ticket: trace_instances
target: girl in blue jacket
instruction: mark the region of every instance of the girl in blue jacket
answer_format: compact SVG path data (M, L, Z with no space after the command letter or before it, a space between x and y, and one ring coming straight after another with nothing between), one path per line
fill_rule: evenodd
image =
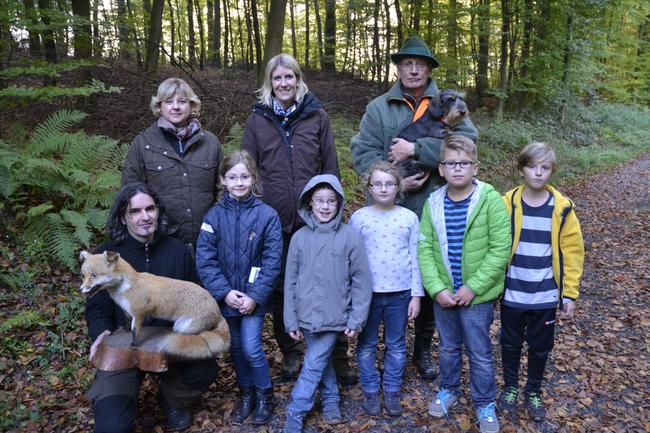
M197 245L197 269L204 286L218 302L230 328L231 340L231 354L241 394L240 398L230 416L231 420L238 423L244 422L252 412L252 424L267 424L271 419L273 412L273 392L269 365L262 346L262 333L265 311L279 273L282 248L282 235L280 222L276 211L255 196L257 173L254 161L246 151L236 151L222 162L220 169L220 181L226 190L223 197L204 217Z

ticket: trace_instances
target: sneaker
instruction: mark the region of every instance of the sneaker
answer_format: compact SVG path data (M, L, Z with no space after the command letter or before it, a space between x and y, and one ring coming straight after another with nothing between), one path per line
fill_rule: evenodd
M371 393L364 393L365 398L362 403L362 407L366 414L370 416L376 416L380 415L381 411L381 404L379 394L378 392L373 392Z
M506 386L499 395L498 399L497 404L499 411L505 414L510 413L515 413L516 411L518 396L518 389L513 386Z
M343 422L342 415L338 403L336 404L331 404L323 406L323 419L326 424L334 425L339 424Z
M384 407L387 414L394 417L401 416L403 409L401 402L401 392L384 392Z
M541 393L533 391L526 392L526 405L527 411L529 415L534 421L539 422L545 420L546 412L542 398Z
M439 418L444 417L448 415L448 410L458 401L458 397L449 390L442 387L438 392L435 397L430 404L428 410L429 415Z
M283 433L302 433L303 423L303 418L300 414L294 413L290 411L287 411L287 415L285 425L283 429Z
M477 414L479 429L481 433L497 433L499 430L499 425L495 410L497 405L494 403L489 404L478 408L477 410Z

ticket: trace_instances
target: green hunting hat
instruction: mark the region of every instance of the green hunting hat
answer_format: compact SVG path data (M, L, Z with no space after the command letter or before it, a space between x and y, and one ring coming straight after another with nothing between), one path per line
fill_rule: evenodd
M391 54L391 61L396 64L405 57L413 57L426 59L432 69L439 66L438 60L433 56L431 51L422 38L416 36L412 36L407 39L401 48L399 52Z

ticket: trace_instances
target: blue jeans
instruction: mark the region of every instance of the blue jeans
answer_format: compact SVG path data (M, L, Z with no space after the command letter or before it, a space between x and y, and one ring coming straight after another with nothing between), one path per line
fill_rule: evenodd
M494 315L494 302L487 302L467 307L444 308L434 301L434 313L440 339L439 352L440 374L439 387L448 389L456 395L460 395L462 360L462 349L464 344L468 355L470 368L470 388L472 401L476 407L484 406L495 401L496 395L495 370L490 335L490 328Z
M254 387L259 390L268 389L272 387L269 364L262 347L262 331L264 320L264 316L258 316L248 315L239 317L228 317L226 318L230 331L231 341L230 350L239 386L243 389L248 389Z
M291 395L291 400L287 407L288 411L304 417L314 406L316 389L320 389L320 396L323 407L339 404L339 395L337 381L331 357L339 332L326 332L312 333L303 329L302 331L307 347L302 368Z
M369 312L366 324L358 338L357 355L360 381L363 391L367 393L374 393L379 391L380 381L380 375L376 366L377 350L379 342L379 325L383 320L385 347L384 362L383 385L384 392L398 392L401 388L403 375L406 362L406 330L408 317L408 308L411 298L411 290L399 291L401 292L383 293L373 293Z

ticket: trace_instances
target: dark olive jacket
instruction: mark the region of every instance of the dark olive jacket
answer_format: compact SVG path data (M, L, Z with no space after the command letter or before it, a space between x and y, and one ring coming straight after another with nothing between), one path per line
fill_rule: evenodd
M304 187L313 176L320 174L332 174L338 177L339 172L334 139L329 117L322 108L322 104L312 93L307 93L296 110L288 118L287 126L283 127L280 120L270 107L260 104L254 106L245 126L242 149L248 151L257 163L262 189L262 200L275 209L279 215L284 235L290 235L305 224L297 214L299 197Z
M204 215L215 202L218 185L218 167L224 155L221 146L215 134L201 130L183 143L183 157L178 153L178 138L160 129L155 123L137 136L132 143L124 165L122 176L122 185L137 181L147 183L155 189L164 205L171 220L169 234L188 244L195 245Z

